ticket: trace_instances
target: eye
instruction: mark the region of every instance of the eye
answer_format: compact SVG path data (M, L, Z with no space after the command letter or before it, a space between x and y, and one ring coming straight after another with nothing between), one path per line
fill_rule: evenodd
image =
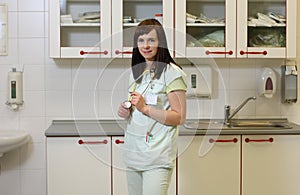
M144 39L140 38L137 40L138 44L140 44L144 42Z
M157 40L158 39L152 38L150 39L149 40L149 44L153 44L151 45L156 44Z

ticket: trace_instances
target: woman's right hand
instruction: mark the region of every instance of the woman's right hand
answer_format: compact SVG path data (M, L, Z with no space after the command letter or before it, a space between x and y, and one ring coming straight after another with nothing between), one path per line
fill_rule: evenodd
M131 111L131 108L127 108L124 102L122 102L119 107L118 111L118 115L123 118L127 120L129 119Z

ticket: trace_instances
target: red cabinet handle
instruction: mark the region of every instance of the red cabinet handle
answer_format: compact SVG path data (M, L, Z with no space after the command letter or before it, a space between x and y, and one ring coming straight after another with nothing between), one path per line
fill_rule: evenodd
M253 139L245 138L245 142L247 143L252 142L268 142L272 143L274 140L274 138L264 139Z
M219 142L224 143L228 142L237 143L238 141L238 139L236 138L231 139L233 140L220 140L216 139L216 140L212 138L210 138L209 141L209 143Z
M123 54L132 54L132 51L122 51L116 50L115 53L116 55Z
M122 140L117 139L116 141L115 139L115 143L118 144L124 144L124 141Z
M106 51L100 52L102 51L96 52L92 52L80 51L80 55L91 54L102 54L107 55L108 53L108 51L104 50Z
M213 54L227 54L232 55L233 53L233 51L229 50L231 51L225 52L217 51L213 52L213 51L206 50L205 54L206 52L206 55Z
M259 55L257 54L267 55L267 51L257 52L250 52L244 51L240 51L240 55L249 54L254 54Z
M85 141L81 139L79 141L78 139L78 144L82 145L83 144L106 144L109 142L107 140L99 141Z

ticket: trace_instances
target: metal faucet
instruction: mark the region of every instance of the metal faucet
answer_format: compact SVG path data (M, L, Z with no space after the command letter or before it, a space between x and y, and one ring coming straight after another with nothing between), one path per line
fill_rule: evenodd
M231 120L245 105L251 100L256 100L256 97L254 96L252 97L250 97L243 101L240 106L237 107L231 115L230 113L230 109L231 109L230 105L225 105L224 110L224 124L228 125L229 127L231 124Z

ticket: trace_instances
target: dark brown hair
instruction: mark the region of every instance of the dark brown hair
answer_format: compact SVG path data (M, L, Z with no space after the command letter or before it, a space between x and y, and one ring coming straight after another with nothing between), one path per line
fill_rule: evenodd
M135 31L134 38L133 48L132 61L131 66L132 64L132 68L134 79L138 83L140 83L142 79L142 76L140 76L143 72L146 66L145 59L140 53L138 48L137 43L139 36L146 34L147 34L152 30L154 29L156 31L158 39L158 49L156 57L154 63L156 63L155 74L155 78L159 79L164 69L166 68L167 64L173 63L177 65L171 56L168 49L166 37L164 30L161 24L155 19L146 19L141 22L140 22ZM138 79L136 78L141 77Z

